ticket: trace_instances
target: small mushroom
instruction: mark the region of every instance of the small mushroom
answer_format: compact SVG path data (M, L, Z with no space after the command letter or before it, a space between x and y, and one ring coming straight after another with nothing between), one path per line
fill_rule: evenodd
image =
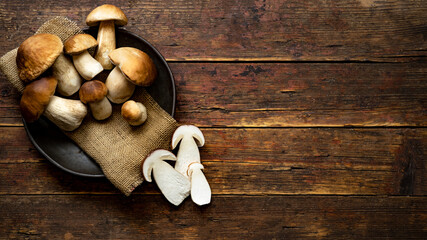
M80 89L79 94L80 99L83 103L88 104L91 110L93 117L97 120L103 120L111 116L112 112L112 108L111 104L106 97L107 93L107 88L103 82L96 80L85 82Z
M54 63L57 58L62 52L63 46L61 39L57 36L52 34L43 34L34 35L28 38L23 42L22 42L17 51L16 63L17 65L19 77L24 83L28 83L34 80L49 68Z
M71 96L79 90L82 83L82 80L79 74L75 68L72 62L68 57L61 53L56 60L52 66L53 71L52 73L54 77L58 80L57 92L64 96Z
M97 40L99 43L97 52L95 56L95 59L100 62L104 69L111 70L113 66L108 57L109 53L116 48L115 29L115 25L119 26L123 26L127 24L128 20L122 10L115 6L109 4L105 4L100 6L96 8L87 16L86 21L87 26L95 26L99 25Z
M71 37L65 42L64 47L66 53L72 55L73 59L74 65L76 69L85 80L90 80L98 74L104 70L101 64L91 56L87 49L94 47L98 45L97 41L89 34L78 34Z
M133 101L134 100L129 100L122 105L121 110L121 114L124 119L131 125L134 126L138 126L142 124L146 121L147 117L147 112L146 108L142 103Z
M202 164L193 162L195 163L190 164L188 170L188 175L190 179L191 185L191 197L193 202L200 206L205 205L210 203L211 199L211 189L207 180L205 176L202 171L204 168Z
M107 96L111 102L119 104L128 100L132 95L135 89L135 85L147 87L153 83L157 75L156 67L150 57L142 51L138 49L130 47L121 47L110 52L109 57L114 65L117 65L110 73L107 78L105 83L108 89L108 94Z
M57 85L57 80L53 77L45 77L28 84L24 90L21 98L20 107L22 115L27 122L34 122L43 114L51 121L61 129L65 131L72 131L79 127L87 113L87 107L79 100L75 100L67 99L56 96L53 95Z
M179 142L181 142L177 155L177 161L175 165L175 169L179 172L185 176L188 176L187 172L188 168L191 163L200 163L200 155L198 147L202 147L205 141L204 137L200 129L195 126L191 125L182 125L176 129L173 135L172 140L172 149L176 148Z
M184 176L178 172L169 164L163 161L168 160L176 161L176 158L174 154L166 150L162 149L159 149L154 151L145 158L142 164L142 172L144 177L148 182L152 182L151 174L153 171L154 178L158 187L161 191L168 201L177 206L190 194L190 181Z

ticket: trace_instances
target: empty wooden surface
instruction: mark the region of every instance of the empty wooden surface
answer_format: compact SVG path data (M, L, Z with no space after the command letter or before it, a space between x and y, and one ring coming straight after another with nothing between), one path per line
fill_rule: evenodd
M130 21L126 28L150 41L169 62L175 78L177 93L176 119L180 122L198 125L205 135L206 144L201 150L202 161L213 192L211 205L199 208L188 199L179 207L174 207L166 201L154 184L143 183L130 197L124 197L105 179L82 178L63 172L43 158L29 141L22 124L19 108L19 94L7 81L4 75L0 75L0 239L270 239L319 238L342 239L391 239L424 239L427 234L427 58L427 2L422 0L402 1L346 0L330 1L267 0L225 1L183 1L158 0L154 1L108 1L123 9ZM86 15L103 1L14 1L0 1L0 55L5 53L33 34L42 23L54 16L66 16L83 27Z

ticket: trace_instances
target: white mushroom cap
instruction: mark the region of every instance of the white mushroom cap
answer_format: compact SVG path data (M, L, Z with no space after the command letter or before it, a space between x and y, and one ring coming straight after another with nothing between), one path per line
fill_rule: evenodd
M198 147L202 147L205 143L205 140L203 134L200 130L200 129L195 126L191 125L183 125L179 127L178 127L175 131L172 138L172 149L175 149L179 142L180 141L181 141L184 136L190 136L194 138L196 142Z
M156 183L159 188L168 201L177 206L190 194L190 181L184 176L178 172L169 164L163 161L166 160L176 160L176 157L170 152L163 149L159 149L154 151L144 159L142 166L142 172L144 177L148 182L152 182L151 172L153 172L154 178L156 181Z
M151 182L152 182L152 178L151 175L154 165L158 162L166 160L171 160L176 161L176 156L172 153L166 150L162 149L159 149L154 151L147 156L143 162L142 168L142 172L144 177L146 181Z

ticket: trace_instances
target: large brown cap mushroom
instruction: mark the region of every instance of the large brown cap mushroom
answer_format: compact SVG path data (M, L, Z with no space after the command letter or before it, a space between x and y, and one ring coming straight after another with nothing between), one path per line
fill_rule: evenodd
M99 22L106 21L114 20L115 25L123 26L127 24L128 20L126 16L121 9L113 5L107 4L100 6L96 8L87 16L86 20L86 24L89 26L97 26Z
M19 47L17 53L16 61L18 69L20 79L26 83L27 83L35 79L39 76L51 66L55 61L62 51L63 47L62 41L58 36L51 34L47 34L43 33L34 35L25 40Z
M99 101L103 99L107 94L107 88L103 82L97 80L93 80L87 82L82 85L79 91L79 96L81 101L86 104L86 103L90 103Z
M23 92L21 99L20 106L21 112L24 118L28 122L33 122L37 120L43 113L55 91L57 84L57 80L53 77L47 77L34 81L27 85Z
M71 37L65 42L64 47L65 52L70 55L79 54L88 49L94 47L98 45L98 43L95 38L88 34L78 34Z
M136 85L141 86L148 86L152 84L157 76L157 71L155 66L151 58L147 54L140 50L135 48L129 47L123 47L114 50L110 52L109 57L113 63L115 65L119 67L121 71L126 77L129 81Z

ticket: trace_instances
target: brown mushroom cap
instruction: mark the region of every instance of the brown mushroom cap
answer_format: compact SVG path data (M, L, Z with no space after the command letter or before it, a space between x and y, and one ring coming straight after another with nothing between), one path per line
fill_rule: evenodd
M135 101L131 100L129 100L122 105L121 110L121 114L124 119L129 122L133 122L138 120L141 116L141 112L140 108Z
M43 34L34 35L25 40L19 47L17 53L16 61L18 69L20 79L26 83L27 83L35 79L39 76L51 66L55 61L62 51L63 47L62 41L58 36L51 34Z
M93 80L87 82L82 85L79 91L79 96L81 101L86 104L86 103L90 103L99 101L103 99L107 94L107 88L103 82L97 80Z
M123 26L127 24L128 20L126 16L121 9L113 5L107 4L100 6L96 8L87 16L86 20L86 24L89 26L94 26L98 25L99 22L102 21L114 20L115 25Z
M28 122L33 122L37 120L43 113L46 107L49 103L51 98L54 94L57 84L57 80L53 77L45 77L38 80L32 82L24 88L23 94L21 98L20 105L21 112L24 118Z
M79 54L88 49L97 46L98 44L97 40L95 38L88 34L77 34L67 39L67 40L64 44L64 49L67 54L73 55L75 54Z
M123 47L114 50L110 52L109 57L113 64L118 66L127 79L134 84L140 86L148 86L152 84L157 76L157 71L155 66L151 58L147 54L140 50L135 48L129 47Z

